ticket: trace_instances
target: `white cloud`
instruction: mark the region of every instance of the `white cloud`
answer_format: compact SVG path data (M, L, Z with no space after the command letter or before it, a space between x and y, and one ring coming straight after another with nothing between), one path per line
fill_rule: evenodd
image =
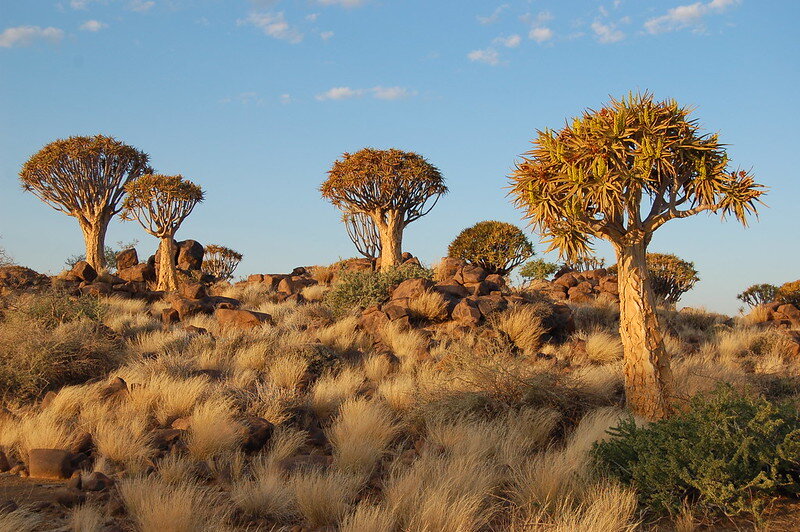
M489 48L480 50L474 50L468 53L467 56L470 61L477 62L481 62L493 66L500 64L500 57L498 52L492 48Z
M63 38L64 34L63 30L53 27L42 28L38 26L18 26L5 29L0 35L0 47L8 48L16 46L27 46L38 40L46 40L54 43L58 42Z
M536 41L538 43L543 43L553 38L554 32L550 28L546 27L536 27L531 29L529 33L529 38Z
M149 0L151 1L139 0L131 0L128 5L128 9L138 12L145 12L149 10L155 6L155 1Z
M511 48L516 48L522 43L522 39L519 34L515 34L507 37L499 37L494 40L494 44L500 44L506 47Z
M292 102L292 98L290 94L286 93L279 95L279 99L282 104L288 104Z
M236 21L240 25L252 25L262 30L264 34L280 40L284 40L294 44L301 42L303 38L303 34L297 29L291 26L286 20L283 12L273 13L265 12L267 13L251 12L247 19Z
M325 31L320 33L320 37L324 40L328 40L334 36L334 32L332 31Z
M376 99L383 100L397 100L416 95L416 91L412 91L406 88L397 86L389 87L378 86L366 89L361 88L355 89L345 86L334 87L323 93L316 95L316 99L320 101L339 100L358 98L369 95Z
M592 29L598 42L605 44L619 42L625 38L625 34L621 30L617 29L615 25L610 23L606 24L599 21L594 21L591 26Z
M107 27L107 24L104 23L97 20L88 20L80 26L80 29L85 31L96 32Z
M73 9L86 9L87 4L90 0L71 0L70 3L70 7Z
M682 5L669 9L666 14L661 16L652 18L646 21L644 26L647 31L652 34L656 34L680 30L690 27L700 27L703 19L706 15L720 13L724 11L729 7L740 3L740 0L712 0L706 3L698 2L687 5Z
M487 16L478 16L476 17L479 23L485 25L492 24L498 21L503 11L504 11L511 6L508 4L502 4L493 11L491 15Z
M359 7L366 4L370 0L318 0L319 3L323 5L337 5L342 7L349 8Z
M319 13L311 13L305 17L305 19L311 22L315 22L318 18L319 17Z

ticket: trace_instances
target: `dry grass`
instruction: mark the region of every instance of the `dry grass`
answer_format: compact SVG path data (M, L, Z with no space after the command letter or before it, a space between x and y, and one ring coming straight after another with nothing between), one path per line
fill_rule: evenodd
M70 532L99 532L103 529L106 520L100 508L90 504L84 504L74 508L70 514L69 521L69 528Z
M0 530L6 531L23 532L33 532L38 529L39 524L43 521L43 517L25 508L20 508L11 512L0 512Z
M385 508L368 502L362 502L357 505L354 510L343 519L338 530L342 532L385 532L394 529L395 520L391 512Z
M324 375L317 380L312 388L310 400L312 407L320 418L325 419L334 413L344 401L354 395L362 385L364 381L363 373L357 368L345 368L337 374L330 374Z
M329 347L338 353L342 354L347 353L353 350L368 347L369 343L366 337L358 328L358 319L352 316L348 316L334 324L316 331L316 337L322 344Z
M196 407L191 417L189 431L186 441L187 450L192 457L199 460L207 460L230 453L238 447L243 437L243 427L233 419L233 406L229 401L220 399L210 399Z
M276 358L270 363L268 370L269 380L276 386L291 390L295 389L304 381L309 365L307 360L297 355L289 355Z
M326 286L319 284L315 285L304 287L301 292L302 296L308 301L313 302L318 302L323 300L326 293L328 289Z
M608 332L597 330L587 335L585 339L585 347L588 359L592 362L603 364L622 360L623 354L623 346L619 336Z
M416 403L417 384L413 376L405 373L401 373L396 375L389 379L382 381L378 387L377 393L396 411L409 411Z
M147 461L152 452L147 420L133 411L123 412L116 416L110 415L100 418L92 428L91 432L95 446L99 454L115 462L124 464L129 472L138 472L144 470Z
M333 447L334 462L341 470L364 474L369 474L388 449L390 444L400 431L400 427L391 412L382 404L359 398L346 401L340 408L338 417L334 421L329 431L329 438Z
M546 331L542 325L541 318L535 308L525 306L521 306L495 315L492 319L492 324L495 329L503 333L515 346L525 351L534 351L538 350L542 343L541 337Z
M364 481L362 477L338 471L330 471L326 472L312 470L301 471L290 478L289 484L294 497L296 508L302 516L305 522L311 527L334 526L348 513L349 509Z
M213 529L221 524L221 515L214 510L219 507L213 504L213 498L208 490L193 483L186 483L179 485L168 484L152 478L133 478L119 483L119 492L128 511L140 530L148 532L200 532Z
M249 515L254 516L278 518L283 518L291 513L294 501L286 481L278 472L267 470L255 476L255 478L238 482L233 485L230 492L230 496L235 506Z
M448 306L448 302L441 293L430 290L427 290L415 297L409 299L408 304L412 317L422 321L433 322L442 321L447 318L448 314L447 310Z
M65 419L55 410L46 409L39 413L29 413L20 420L18 429L20 449L24 457L32 449L69 449L77 442L81 435L81 431L71 423L71 419Z

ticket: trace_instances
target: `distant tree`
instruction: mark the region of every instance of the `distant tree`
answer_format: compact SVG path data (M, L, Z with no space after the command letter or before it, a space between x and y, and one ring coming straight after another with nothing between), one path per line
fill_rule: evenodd
M146 174L126 184L125 188L128 195L124 201L122 215L124 219L136 219L148 233L160 239L157 290L176 291L178 283L175 257L177 248L174 236L180 226L197 204L203 201L204 193L200 187L178 175Z
M371 217L361 212L352 213L346 212L341 216L348 235L351 240L360 254L367 258L373 259L379 257L381 253L381 247L380 236L377 227Z
M563 266L566 271L583 272L600 269L605 267L605 259L600 257L588 256L581 256L569 261L567 261Z
M232 278L235 270L242 259L243 255L227 247L218 245L211 244L206 246L202 266L203 271L219 280L228 280Z
M15 265L15 262L11 256L6 252L5 248L0 247L0 267L9 266Z
M647 268L652 290L655 297L670 306L676 304L682 295L692 289L695 284L700 280L693 263L682 259L673 254L647 253L646 258ZM618 274L617 264L608 269L611 274Z
M559 267L557 264L548 262L542 259L536 259L526 262L520 269L519 274L524 278L534 280L546 280L557 271L558 271Z
M593 237L609 240L616 251L619 273L620 309L620 331L625 353L625 383L627 403L635 414L651 420L667 417L672 412L673 378L655 310L655 299L647 269L646 252L654 232L666 222L708 211L726 216L732 215L745 225L748 215L754 214L763 190L746 171L728 171L728 158L717 136L702 133L697 122L689 118L690 110L671 100L656 102L651 94L630 94L598 110L588 110L558 131L548 130L540 131L532 149L523 156L512 176L512 195L516 204L553 249L570 259L588 255Z
M93 137L82 137L78 136L57 140L45 146L24 164L20 173L22 187L53 208L77 219L84 236L86 251L86 261L99 271L105 268L104 242L108 223L121 209L120 205L126 183L149 171L148 155L113 138L98 135Z
M495 274L506 275L534 254L533 247L525 234L517 227L508 223L496 221L483 221L463 230L448 247L448 256L464 260L470 263L481 267L490 273Z
M346 213L354 214L361 213L372 219L379 232L381 248L381 269L385 270L401 263L403 229L408 225L428 213L447 189L439 170L418 154L395 149L383 150L365 148L355 153L344 153L341 159L335 161L327 179L320 187L321 195Z
M746 304L751 308L759 305L770 303L776 300L778 293L778 287L771 284L763 283L761 284L756 284L749 287L741 293L737 295L737 300L738 299Z
M776 294L776 300L781 303L794 305L800 308L800 280L784 283L778 290Z

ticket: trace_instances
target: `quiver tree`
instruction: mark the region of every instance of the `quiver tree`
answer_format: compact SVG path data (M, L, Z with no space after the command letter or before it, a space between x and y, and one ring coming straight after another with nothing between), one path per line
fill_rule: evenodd
M151 170L148 166L148 155L113 138L98 135L93 137L73 137L57 140L45 146L23 165L20 175L23 189L30 192L53 208L77 219L84 236L86 251L86 261L99 272L105 268L104 244L108 223L121 209L120 205L126 183Z
M148 233L160 239L157 290L176 291L178 283L175 260L177 248L174 236L181 224L199 202L203 201L204 193L200 187L178 175L146 174L126 184L125 190L128 194L124 201L122 215L124 219L137 219Z
M344 153L341 159L335 161L327 179L320 187L322 195L343 211L354 215L360 213L371 218L379 232L381 251L381 269L387 269L401 263L403 229L408 225L428 213L447 190L439 170L418 154L394 149L384 150L365 148L355 153Z
M205 247L202 270L218 280L228 280L232 278L235 270L242 259L243 255L227 247L212 244Z
M464 260L471 264L479 266L492 274L506 275L534 254L533 247L526 235L517 227L508 223L496 221L483 221L461 231L448 247L448 256Z
M379 257L381 253L381 247L380 236L376 225L371 217L361 212L353 213L345 212L342 217L342 221L344 224L348 235L358 251L364 257L372 259Z
M647 271L646 252L654 231L670 220L688 217L705 211L735 218L745 225L748 215L755 214L763 189L747 171L729 171L726 153L717 136L702 133L697 122L689 118L690 110L672 100L656 102L650 94L632 94L621 100L614 100L598 111L588 110L558 131L549 130L539 131L532 150L525 154L511 177L511 194L533 227L541 232L543 240L569 259L589 254L592 238L604 238L612 244L617 255L620 299L620 331L625 353L625 386L628 405L634 413L648 419L658 419L670 415L673 392L673 379L655 311L654 297Z
M774 285L766 283L752 285L735 297L752 308L759 305L770 303L776 300L778 293L778 287Z

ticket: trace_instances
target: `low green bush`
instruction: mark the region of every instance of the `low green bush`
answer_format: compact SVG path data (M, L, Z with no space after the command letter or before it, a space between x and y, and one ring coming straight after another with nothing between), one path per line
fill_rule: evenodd
M384 302L389 298L391 289L405 280L415 278L425 278L430 279L434 276L432 270L412 265L404 265L384 271L354 271L342 273L329 291L325 294L325 302L338 314L345 313L353 309L364 308Z
M656 513L678 514L686 499L712 513L729 515L750 514L758 517L769 502L779 495L797 495L800 491L800 417L797 410L787 405L774 404L761 396L739 393L729 385L720 385L714 392L693 398L687 410L667 419L641 427L630 418L610 431L612 438L595 445L593 452L601 471L637 489L641 502Z
M10 306L10 310L6 312L6 321L12 321L19 320L27 322L35 321L47 327L54 327L61 324L84 319L95 321L102 321L104 307L98 297L88 295L74 296L59 288L51 288L41 292L21 295L13 300Z

